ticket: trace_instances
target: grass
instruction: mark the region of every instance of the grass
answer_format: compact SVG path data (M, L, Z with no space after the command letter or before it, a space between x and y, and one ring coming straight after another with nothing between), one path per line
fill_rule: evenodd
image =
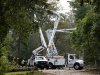
M25 71L21 72L13 72L5 73L5 75L43 75L43 73L39 71L33 71L35 72L28 71Z

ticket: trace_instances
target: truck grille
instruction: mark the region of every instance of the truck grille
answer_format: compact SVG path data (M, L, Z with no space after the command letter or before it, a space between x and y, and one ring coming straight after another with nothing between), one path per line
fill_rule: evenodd
M47 62L45 61L38 61L39 64L47 64Z

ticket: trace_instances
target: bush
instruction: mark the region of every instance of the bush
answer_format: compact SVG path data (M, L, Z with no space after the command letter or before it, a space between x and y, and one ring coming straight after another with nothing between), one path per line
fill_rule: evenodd
M26 71L31 71L38 70L38 68L36 67L24 67L26 66L23 67L16 65L17 66L11 65L10 64L8 72L13 72Z
M6 56L1 56L0 59L0 75L3 75L8 69L8 61Z

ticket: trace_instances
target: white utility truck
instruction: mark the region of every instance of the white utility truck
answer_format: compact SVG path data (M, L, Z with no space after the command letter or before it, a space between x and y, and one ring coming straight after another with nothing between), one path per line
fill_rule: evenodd
M68 55L64 58L63 56L54 56L53 58L49 58L49 68L53 69L57 68L61 68L65 67L74 68L75 70L79 70L83 69L84 64L83 61L84 60L78 59L76 58L76 54L66 54Z
M29 59L27 64L29 65L27 66L35 66L41 69L45 69L43 68L49 69L49 64L47 59L43 56L34 56L36 57L32 57Z
M39 28L39 31L42 45L34 50L32 52L32 56L31 56L29 60L28 58L28 62L27 65L30 66L35 66L42 69L44 68L48 69L49 67L49 63L46 57L45 56L41 56L39 53L45 49L47 48L47 46L42 32L41 28Z
M76 60L76 55L74 54L66 54L66 56L61 56L59 55L54 43L54 37L56 32L63 32L72 33L73 30L75 30L75 28L67 29L61 29L57 30L58 25L60 20L60 15L59 14L54 12L55 11L50 11L56 15L56 19L54 23L54 27L53 30L49 29L46 31L47 36L49 44L48 42L48 46L46 43L42 32L42 30L40 27L39 30L40 36L42 45L36 49L32 51L34 52L32 52L33 54L31 58L30 58L28 62L29 62L28 65L29 63L30 65L30 61L34 61L32 62L33 64L34 65L37 61L40 62L40 60L37 60L36 57L38 56L39 58L39 53L44 50L46 50L46 54L44 58L46 57L46 60L49 66L49 68L53 68L51 69L56 68L63 68L65 66L72 67L76 69L76 70L84 68L83 67L83 63L84 65L83 60L77 59ZM33 58L34 58L34 60L30 59ZM42 63L42 60L41 61Z
M82 69L83 69L84 63L83 64L84 61L80 59L78 59L76 58L76 54L72 54L68 53L64 56L61 56L57 55L58 53L56 48L54 42L53 41L51 47L50 51L51 49L51 53L50 57L47 58L49 58L49 62L50 68L58 68L56 67L61 68L65 67L63 66L67 67L71 67L72 69L72 67L77 70ZM60 32L73 33L71 32L77 28L72 28L70 29L63 29L55 30L55 32ZM53 30L49 29L46 31L46 33L49 41L51 37L50 35L52 35ZM49 46L49 48L50 48L50 47ZM54 52L55 52L55 53L54 54Z

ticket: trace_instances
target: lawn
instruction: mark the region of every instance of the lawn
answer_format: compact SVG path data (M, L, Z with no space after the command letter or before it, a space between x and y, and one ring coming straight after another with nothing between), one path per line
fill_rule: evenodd
M5 73L5 75L43 75L43 73L39 71L34 71L34 73L29 71L25 71L21 72L13 72Z

